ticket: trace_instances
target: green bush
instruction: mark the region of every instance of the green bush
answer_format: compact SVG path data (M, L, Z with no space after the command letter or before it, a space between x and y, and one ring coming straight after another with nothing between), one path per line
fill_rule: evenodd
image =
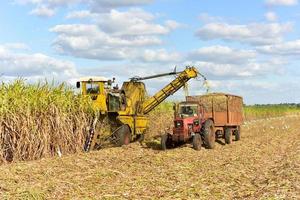
M247 120L254 119L265 118L283 116L295 114L299 114L300 112L300 107L296 104L276 104L274 105L259 105L245 106L244 109L244 113L245 117Z

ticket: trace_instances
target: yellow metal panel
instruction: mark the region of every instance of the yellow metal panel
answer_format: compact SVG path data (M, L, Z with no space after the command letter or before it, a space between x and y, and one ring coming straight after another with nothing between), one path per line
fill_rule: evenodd
M129 81L131 82L124 82L122 88L122 89L125 93L127 102L126 110L120 112L120 115L133 115L139 113L141 113L142 109L142 103L144 102L146 93L145 87L144 83L140 82L135 82Z
M134 134L134 129L136 134L144 134L144 133L148 127L148 124L149 120L147 116L134 116L122 115L117 118L124 124L125 124L129 125L132 131L132 134Z

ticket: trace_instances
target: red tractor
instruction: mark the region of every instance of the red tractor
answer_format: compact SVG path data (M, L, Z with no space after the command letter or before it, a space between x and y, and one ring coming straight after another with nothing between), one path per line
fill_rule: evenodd
M212 94L200 96L191 96L187 97L187 101L179 103L174 110L175 110L174 119L174 125L173 132L164 134L161 139L161 148L165 150L181 144L191 142L195 150L200 150L202 145L209 149L213 149L215 145L215 140L218 138L224 138L226 144L231 144L234 136L236 141L240 140L240 126L243 121L242 107L243 101L241 97L227 94L217 93L212 93Z

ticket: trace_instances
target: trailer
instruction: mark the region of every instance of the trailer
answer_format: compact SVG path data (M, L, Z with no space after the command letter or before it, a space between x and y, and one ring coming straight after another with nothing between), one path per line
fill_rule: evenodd
M222 127L234 127L232 128L239 126L243 123L243 101L242 97L234 95L222 93L213 93L209 94L200 96L187 96L186 99L187 102L196 102L203 106L204 110L204 118L207 119L213 119L215 128Z
M210 94L198 96L187 96L186 101L178 104L175 109L174 118L174 127L172 133L168 133L162 136L161 140L162 150L180 143L192 142L194 149L199 150L203 145L207 148L212 149L214 148L216 139L224 138L226 144L231 144L233 140L237 141L240 140L241 135L241 131L240 127L243 122L243 98L235 95L222 93L210 93Z

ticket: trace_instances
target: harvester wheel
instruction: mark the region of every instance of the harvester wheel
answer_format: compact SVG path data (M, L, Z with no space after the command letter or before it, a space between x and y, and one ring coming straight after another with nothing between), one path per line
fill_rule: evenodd
M128 145L131 141L131 133L130 129L128 125L123 125L117 130L116 135L118 140L117 142L117 146L119 146Z
M202 140L200 134L195 134L193 137L193 148L198 151L199 150L201 149L202 144Z
M235 140L235 141L239 141L240 139L240 126L238 126L237 129L234 130Z
M203 133L204 137L204 141L207 148L209 149L213 149L215 146L215 137L214 124L212 120L208 120L206 121L205 121L204 125L203 129L204 127Z
M170 147L169 134L165 133L167 134L163 134L161 137L161 149L164 150L165 150Z
M144 141L145 135L144 134L140 134L138 137L137 141L141 143Z
M232 142L232 130L229 128L225 128L225 143L227 144L231 144Z

